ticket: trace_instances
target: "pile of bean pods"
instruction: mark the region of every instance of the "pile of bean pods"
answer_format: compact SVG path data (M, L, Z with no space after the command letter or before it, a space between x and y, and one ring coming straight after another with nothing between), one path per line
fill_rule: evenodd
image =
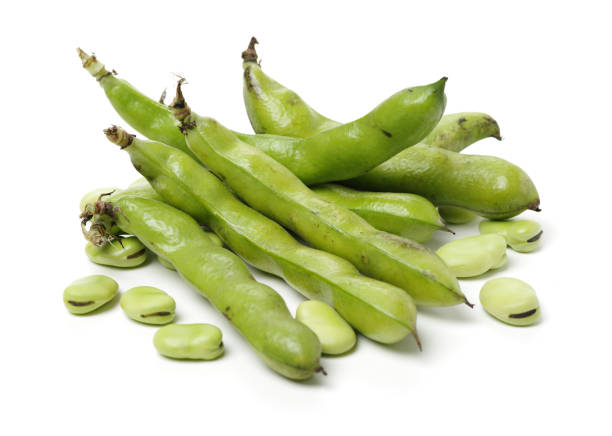
M125 189L103 187L87 193L80 202L82 232L88 242L85 251L91 262L111 267L134 268L143 264L152 252L165 267L175 270L235 326L269 368L290 379L306 379L321 370L321 354L344 354L355 346L357 333L382 344L397 343L410 334L421 348L416 326L417 306L449 306L463 303L473 308L461 290L458 278L478 276L505 265L507 246L520 253L535 251L543 231L535 221L509 219L527 210L539 211L540 196L528 175L517 166L500 158L459 153L469 145L487 137L501 138L497 122L485 113L444 114L446 78L401 90L357 120L342 124L318 113L293 92L262 72L253 39L242 54L244 75L244 102L255 135L231 131L214 119L196 114L188 105L181 89L185 79L179 80L172 104L150 99L110 71L94 56L77 49L84 68L95 78L118 114L145 140L115 125L104 130L107 139L125 151L142 177ZM211 360L223 355L222 332L212 324L173 324L177 307L174 299L164 291L150 286L139 286L122 293L120 306L131 320L161 326L152 340L159 353L172 359ZM493 317L509 325L526 326L537 322L541 313L535 292L526 282L503 276L487 281L480 292L481 306ZM117 296L119 285L111 277L96 275L76 280L64 290L64 304L73 315L92 313ZM279 293L254 279L246 265L279 277L309 300L299 305L294 319ZM438 231L453 232L448 226L472 221L478 216L485 218L478 227L481 234L454 240L435 252L423 245Z

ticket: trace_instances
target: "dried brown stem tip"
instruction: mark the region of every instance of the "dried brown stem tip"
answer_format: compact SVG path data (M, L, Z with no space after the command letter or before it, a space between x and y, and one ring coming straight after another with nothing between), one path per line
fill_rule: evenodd
M415 340L419 350L420 351L422 352L422 345L419 337L416 331L417 330L413 330L412 335Z
M527 208L527 209L532 210L538 212L542 211L541 210L539 206L540 204L540 200L538 199L528 205Z
M257 62L258 56L256 51L255 46L258 42L256 38L252 37L246 50L242 52L242 59L246 62Z
M173 113L176 119L182 123L187 117L191 112L190 108L187 104L183 95L182 90L182 84L186 83L186 79L181 77L177 84L176 93L175 97L173 101L169 106Z
M126 148L132 143L135 136L134 134L130 134L120 127L114 125L104 130L104 133L109 141L117 145L122 149Z

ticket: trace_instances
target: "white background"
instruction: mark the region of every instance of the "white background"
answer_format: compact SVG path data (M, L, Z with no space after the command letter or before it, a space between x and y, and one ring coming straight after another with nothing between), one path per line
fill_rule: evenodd
M1 433L6 434L246 434L488 434L609 434L611 370L610 191L610 16L599 2L418 2L213 2L101 2L6 2L1 6L2 82L2 266L0 359ZM515 329L494 321L478 306L421 311L418 322L424 348L420 354L410 340L384 347L360 337L357 349L347 356L322 359L329 376L318 375L306 383L289 382L265 367L234 329L178 277L154 261L140 269L125 271L94 266L85 258L78 222L78 201L84 192L103 185L125 186L137 177L126 155L105 140L101 129L121 122L94 81L81 67L74 48L93 50L104 63L153 98L173 82L172 72L183 73L190 81L184 92L192 108L238 130L250 130L242 102L241 53L252 34L257 36L264 69L331 118L348 121L362 115L398 89L447 77L448 112L484 110L499 121L505 141L484 140L467 151L501 156L525 168L539 188L543 212L524 214L543 223L543 249L525 256L509 251L508 266L486 278L507 274L528 281L538 292L544 317L539 326ZM211 322L223 328L226 356L214 362L186 363L161 358L151 344L155 329L129 321L116 303L93 316L73 317L62 306L62 291L73 279L93 273L106 273L117 279L122 291L136 285L155 285L168 291L177 301L179 322ZM256 275L282 293L293 312L302 298L276 278ZM476 303L483 278L461 282L465 293ZM475 225L455 226L460 236L476 233ZM451 238L441 234L429 244L434 248Z

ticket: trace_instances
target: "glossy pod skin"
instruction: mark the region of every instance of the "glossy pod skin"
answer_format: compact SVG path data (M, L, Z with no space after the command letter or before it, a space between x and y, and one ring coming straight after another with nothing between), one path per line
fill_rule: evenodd
M262 359L274 370L286 377L293 379L308 379L318 369L321 350L320 344L315 334L292 317L283 300L273 289L254 280L244 263L233 253L212 243L195 220L188 215L164 203L150 199L113 194L111 209L121 228L136 236L154 253L169 260L185 280L189 282L203 295L230 321L235 325Z
M121 117L140 133L153 139L169 144L191 154L181 133L177 128L178 124L172 114L164 104L148 98L142 94L126 81L116 77L114 70L110 73L105 67L94 55L89 55L80 49L76 49L84 67L99 83L113 107Z
M451 305L467 302L453 273L433 252L413 241L376 230L360 217L342 206L323 200L300 181L293 173L269 156L241 141L231 132L212 119L201 117L189 112L185 103L180 101L175 115L182 121L189 147L202 163L228 184L247 204L294 232L314 247L333 253L350 261L364 274L402 288L412 296L419 305Z
M135 237L129 237L125 238L119 238L101 247L96 246L88 242L86 246L85 251L89 259L96 264L125 268L132 268L143 264L147 258L147 251L143 244Z
M360 275L351 263L335 255L308 247L299 243L281 226L238 200L222 182L200 164L179 150L157 142L138 139L115 127L106 131L108 139L122 147L128 153L135 167L150 180L151 184L167 202L191 215L201 223L214 230L232 250L256 268L278 276L308 298L320 300L334 306L343 317L365 336L382 343L398 342L411 332L416 336L416 309L412 300L403 290L383 282Z
M453 224L464 224L470 222L475 219L477 215L472 212L462 208L451 206L439 206L438 211L440 216L446 223Z
M355 121L328 129L312 136L291 141L271 135L255 138L262 150L289 169L307 185L348 179L364 173L390 158L402 150L415 144L424 138L436 125L442 116L445 106L444 88L446 77L430 85L408 88L400 91L387 99L365 116Z
M435 206L424 198L413 194L368 192L358 191L336 184L325 184L311 188L317 195L326 200L343 206L360 216L377 229L404 237L419 242L425 242L430 239L436 230L450 231L441 221Z
M512 217L521 213L527 209L539 211L539 195L533 183L527 174L517 166L498 157L461 154L438 148L421 145L417 145L399 154L366 174L342 183L357 189L367 189L376 191L409 192L423 196L435 204L459 207L490 219L503 219Z
M481 234L486 234L493 233L504 237L508 245L517 252L526 253L536 250L539 246L543 232L539 223L529 220L516 220L512 221L482 221L479 225L479 230Z
M314 331L321 343L323 353L334 355L345 353L354 347L357 339L354 331L338 313L330 306L322 302L313 300L302 302L298 307L296 313L296 319L306 325Z
M341 124L322 115L312 108L296 93L264 73L257 61L258 56L255 49L256 39L252 38L247 49L242 53L244 77L243 86L243 96L248 116L254 131L261 134L265 133L298 138L306 138L338 126ZM435 128L420 142L454 151L460 151L472 143L487 137L501 138L498 123L487 114L475 112L468 112L444 115Z
M431 146L445 149L450 151L459 152L474 143L480 140L491 137L501 141L499 125L492 117L485 113L477 112L462 112L460 113L447 114L443 116L438 124L421 143Z
M312 137L297 141L284 141L276 136L266 138L267 152L293 171L307 184L313 184L346 179L362 174L388 159L400 151L420 141L435 127L443 113L446 101L444 94L445 78L429 85L405 89L390 97L362 118L324 131ZM116 111L134 128L147 137L187 151L184 140L176 127L176 121L165 106L142 95L126 82L116 78L93 56L88 55L79 49L78 53L86 70L99 81ZM277 138L281 146L274 145Z
M299 138L306 138L340 125L340 123L329 119L320 114L304 102L298 94L287 88L265 74L258 63L255 47L258 41L254 37L250 39L249 47L242 53L244 74L243 87L243 96L249 118L254 131L259 134L266 133Z
M530 285L518 279L507 277L502 277L487 281L483 286L480 292L480 301L484 309L491 315L504 323L516 326L527 326L536 323L540 317L540 311L539 302L535 292Z
M437 205L461 207L486 218L499 219L512 217L527 209L538 210L540 200L536 189L527 174L515 165L496 157L460 155L456 152L485 137L494 137L500 140L499 126L490 116L480 113L447 114L419 145L404 150L364 175L342 182L348 186L367 191L394 192L407 192L423 196ZM250 121L256 131L302 137L314 135L330 128L332 122L312 109L296 94L265 75L258 64L253 42L243 55L245 75L245 102ZM247 138L241 135L241 139L273 155L265 138ZM247 80L256 85L257 95L265 104L255 105L256 98L246 85ZM277 150L283 146L278 140L272 146ZM294 144L285 146L290 150ZM439 150L438 146L448 150Z

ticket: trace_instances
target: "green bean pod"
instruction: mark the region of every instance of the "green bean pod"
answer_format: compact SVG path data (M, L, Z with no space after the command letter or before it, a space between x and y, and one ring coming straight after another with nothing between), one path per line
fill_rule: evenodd
M443 224L434 205L424 198L413 194L368 192L358 191L337 184L324 184L312 188L314 192L322 198L345 207L360 216L377 229L398 235L419 242L424 242L430 239L436 230L452 231Z
M516 165L497 157L463 154L424 145L417 145L403 152L364 175L342 183L357 189L370 189L375 191L410 192L425 197L437 205L461 207L489 219L503 219L513 217L528 209L538 211L540 202L538 192L528 175Z
M181 121L189 146L201 161L232 188L247 204L291 230L313 246L347 259L363 273L372 277L395 285L405 290L421 305L451 305L467 302L453 273L435 253L413 241L377 230L356 214L343 207L320 198L306 186L289 170L269 156L241 141L230 131L212 119L200 117L191 112L179 93L175 101L178 105L176 115Z
M486 137L501 139L498 125L490 116L480 113L458 113L444 116L437 125L419 145L404 150L366 174L344 182L348 186L370 191L391 192L408 192L425 197L438 206L456 206L489 218L500 219L512 217L527 209L539 210L539 196L533 183L526 173L517 166L499 158L482 156L461 156L455 153L462 150L472 143ZM333 126L333 122L315 111L293 92L267 76L262 72L252 43L243 55L245 76L245 102L248 114L255 131L294 136L298 138L315 135ZM281 139L267 139L268 135L252 138L240 135L242 140L261 149L274 157L284 148L291 150L299 143L299 139L286 139L287 144L283 145ZM257 98L266 103L258 105L254 104ZM439 150L437 146L448 150Z
M443 113L446 102L444 91L446 77L429 85L404 89L390 97L360 119L333 128L301 141L284 143L281 138L282 147L270 147L269 152L308 184L347 179L364 173L406 148L419 142L435 127ZM175 122L164 105L146 98L126 82L115 78L96 58L78 50L86 70L99 81L117 112L136 130L150 138L185 150L184 138L180 138Z
M249 119L255 132L261 134L267 133L298 138L306 138L336 127L341 124L322 115L312 108L296 93L264 73L257 61L258 57L255 48L257 41L253 36L247 49L242 53L244 74L243 89L244 101ZM458 152L476 141L489 137L501 139L499 127L496 121L487 114L475 112L466 112L444 115L437 125L421 142L432 146L444 148Z
M165 201L193 216L196 220L214 230L233 251L256 268L281 277L289 284L308 298L320 300L334 306L343 317L365 336L382 343L395 343L412 332L416 338L416 311L413 301L404 291L389 284L360 275L351 263L335 255L308 247L299 243L281 226L238 200L221 181L196 161L175 148L157 142L141 140L130 135L120 128L106 129L107 138L128 152L135 168L145 176Z
M110 209L121 228L138 237L151 251L169 260L185 280L190 283L203 295L230 321L235 325L262 359L274 370L286 377L293 379L307 379L319 368L321 346L315 334L292 317L280 295L269 287L255 281L244 263L231 252L216 245L206 236L196 221L188 215L164 203L150 199L118 194L110 197Z
M477 215L474 213L465 209L453 206L439 206L438 211L440 216L446 223L453 224L464 224L470 222L475 219Z
M292 141L288 141L276 135L263 137L267 140L265 145L267 153L294 173L307 185L348 179L364 173L390 158L402 150L415 144L425 137L435 126L442 116L445 105L444 89L446 77L432 84L405 89L395 94L383 102L366 115L358 120L323 131L313 136Z
M190 154L183 135L177 128L178 123L166 106L143 95L125 80L120 79L115 76L115 71L108 72L105 67L94 55L89 55L78 47L77 52L85 69L96 79L104 91L109 101L120 116L141 134L176 147Z
M492 117L487 114L479 112L463 112L444 115L436 126L421 143L455 152L459 152L474 143L480 140L491 137L501 141L500 130L498 124Z
M249 46L242 54L244 75L243 88L243 96L250 122L255 132L261 134L266 133L299 138L304 138L315 135L323 131L339 126L341 124L321 115L303 101L301 97L296 93L282 85L264 73L257 61L257 54L255 50L256 38L252 37Z

